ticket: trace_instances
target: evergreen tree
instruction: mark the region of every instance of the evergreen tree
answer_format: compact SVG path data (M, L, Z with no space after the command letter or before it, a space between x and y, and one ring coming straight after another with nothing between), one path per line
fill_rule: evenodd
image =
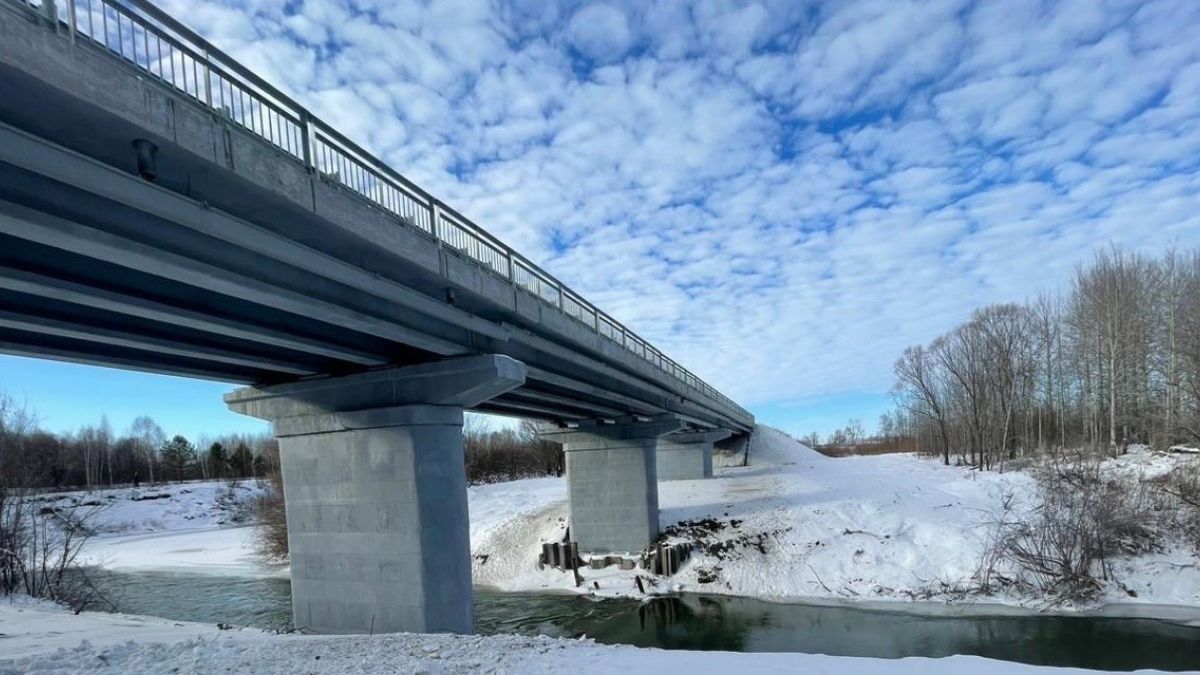
M184 436L177 435L161 447L160 454L165 468L176 473L178 480L182 483L186 471L192 466L196 459L196 452L194 447Z
M219 479L223 477L226 471L226 466L229 460L222 442L213 442L208 451L208 461L214 477Z
M230 458L229 463L232 470L237 477L246 477L250 476L253 470L254 457L249 447L244 443L239 443Z

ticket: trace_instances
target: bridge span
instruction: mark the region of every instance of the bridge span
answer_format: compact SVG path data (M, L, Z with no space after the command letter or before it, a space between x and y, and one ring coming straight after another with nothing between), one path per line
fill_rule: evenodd
M225 400L232 410L271 421L280 443L286 497L296 625L320 632L471 631L470 558L461 428L464 409L544 420L566 450L572 536L584 551L638 551L658 534L657 479L711 476L712 442L751 430L754 416L530 261L395 171L162 11L143 0L0 0L0 352L242 383Z

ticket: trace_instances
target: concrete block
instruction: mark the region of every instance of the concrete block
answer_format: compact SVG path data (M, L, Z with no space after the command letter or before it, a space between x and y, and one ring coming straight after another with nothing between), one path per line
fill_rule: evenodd
M583 552L638 552L645 548L659 533L657 483L655 461L655 439L613 440L597 437L591 444L581 439L565 445L571 535Z
M732 433L729 429L668 435L660 438L657 449L658 480L684 480L705 478L713 476L713 463L714 443L730 437Z
M321 633L472 632L469 532L461 424L441 423L337 431L280 437L280 453L288 516L294 617L297 627Z
M657 446L656 456L658 479L663 481L700 479L712 476L712 459L713 447L712 443L701 442L684 444L674 443L666 439L660 439Z
M235 411L271 420L279 441L288 525L294 619L297 627L321 633L446 632L469 633L473 630L469 533L462 431L463 409L524 383L525 365L508 357L488 355L265 387L240 389L226 396L227 405Z

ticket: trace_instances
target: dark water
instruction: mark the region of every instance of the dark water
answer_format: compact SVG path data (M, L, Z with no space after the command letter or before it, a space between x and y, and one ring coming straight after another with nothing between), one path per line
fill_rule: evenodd
M890 658L968 654L1035 664L1118 670L1153 668L1168 670L1200 669L1200 629L1159 620L1097 617L924 615L907 612L833 606L770 603L750 599L695 595L659 599L645 603L635 600L594 600L580 596L475 591L476 630L482 634L512 633L576 637L584 634L603 643L678 649L769 652L798 652ZM123 573L104 571L96 573L97 584L116 601L119 611L182 620L282 629L290 627L290 583L285 579L257 579L156 572Z

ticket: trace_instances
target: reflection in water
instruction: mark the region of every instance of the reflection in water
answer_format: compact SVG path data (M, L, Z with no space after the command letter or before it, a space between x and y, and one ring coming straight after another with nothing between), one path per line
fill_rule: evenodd
M1154 620L1088 617L927 615L840 606L777 604L742 598L690 595L642 601L623 599L597 600L579 596L475 591L476 629L481 634L513 633L576 637L584 634L604 643L675 649L738 651L780 651L891 658L969 654L1030 663L1121 670L1148 668L1175 670L1200 668L1200 629ZM184 620L284 629L290 625L290 585L286 579L250 579L155 572L121 573L100 571L96 583L117 602L121 611Z

